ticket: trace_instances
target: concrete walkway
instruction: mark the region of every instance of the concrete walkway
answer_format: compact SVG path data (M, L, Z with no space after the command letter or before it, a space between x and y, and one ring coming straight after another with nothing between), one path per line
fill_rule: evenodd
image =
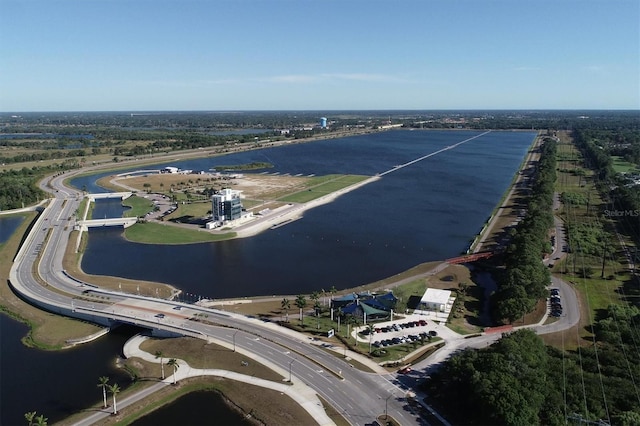
M315 391L304 384L299 380L294 380L292 385L284 383L279 383L226 370L212 369L199 369L191 367L184 360L178 360L178 368L173 375L166 378L162 383L169 384L191 377L216 376L254 385L278 391L288 396L303 408L321 425L336 425L333 421L328 417ZM136 335L125 344L123 351L126 358L136 357L152 363L160 363L160 360L153 355L140 349L140 344L149 337L141 335ZM265 365L286 377L287 372L263 359L259 355L242 351L238 347L236 351ZM225 344L216 340L216 344ZM119 407L126 406L119 403Z

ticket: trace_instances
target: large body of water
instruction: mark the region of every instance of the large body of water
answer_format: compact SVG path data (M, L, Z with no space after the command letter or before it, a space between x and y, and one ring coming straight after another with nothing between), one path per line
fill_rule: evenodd
M136 244L125 241L118 230L91 230L83 267L87 272L163 281L206 297L230 297L264 294L299 294L334 286L341 288L355 286L386 277L422 262L454 256L467 247L507 188L535 135L531 132L493 132L385 176L380 180L341 197L333 203L308 211L303 219L248 239L182 246L163 246ZM0 314L0 425L24 425L24 412L33 411L44 414L52 423L102 400L97 377L104 375L124 386L129 379L113 366L132 330L112 333L90 344L62 352L45 352L24 347L19 339L28 331L26 327ZM302 144L267 150L252 151L227 157L207 158L164 164L205 171L215 165L268 160L276 167L268 172L315 174L340 173L376 174L479 134L475 132L396 131L371 135ZM123 211L118 202L98 203L96 217L118 215ZM105 192L94 184L100 175L74 180L75 187L86 185L91 192ZM2 219L2 235L11 235L17 225ZM193 402L188 398L178 401L179 413Z
M82 266L87 273L165 282L202 297L217 298L308 293L334 286L338 289L357 287L398 273L421 263L455 256L466 250L508 187L535 136L534 132L492 132L385 175L379 180L342 196L333 202L306 212L303 219L250 238L211 243L173 246L139 244L126 241L118 229L92 229ZM218 164L246 163L254 161L267 161L275 166L269 173L316 175L339 173L374 175L481 134L469 131L394 131L245 152L223 157L212 157L164 164L189 169L207 170ZM95 176L73 180L75 187L86 186L91 191L99 191Z
M49 419L49 424L59 421L75 413L102 401L102 391L97 386L99 376L108 376L112 383L117 383L123 388L131 383L129 376L121 369L116 368L116 359L121 355L123 345L134 333L133 329L127 327L113 332L93 343L62 351L49 352L26 347L22 343L20 339L28 333L28 326L18 322L4 315L0 315L0 333L1 339L0 362L0 425L25 425L24 412L36 411Z

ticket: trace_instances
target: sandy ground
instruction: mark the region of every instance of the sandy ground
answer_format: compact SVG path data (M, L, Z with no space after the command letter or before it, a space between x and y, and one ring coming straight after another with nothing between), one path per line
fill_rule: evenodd
M242 191L242 197L250 199L272 199L302 189L309 178L284 175L256 174L243 174L241 178L222 179L208 173L206 174L150 174L142 176L128 177L111 177L111 183L127 189L133 189L140 191L166 192L173 188L178 191L183 191L187 189L193 192L201 191L207 187L212 187L217 189L226 188Z

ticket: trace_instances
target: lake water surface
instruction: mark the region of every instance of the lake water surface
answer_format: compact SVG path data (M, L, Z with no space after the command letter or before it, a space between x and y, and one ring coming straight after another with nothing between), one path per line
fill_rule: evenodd
M92 229L82 266L87 273L165 282L202 297L216 298L307 293L334 286L338 289L355 287L393 275L421 263L453 257L466 250L508 187L534 138L535 132L492 132L384 176L379 180L340 197L333 202L307 211L302 219L250 238L220 242L174 246L139 244L126 241L118 229ZM165 164L187 169L207 170L217 164L236 164L267 160L275 166L269 172L310 175L341 173L375 175L480 134L469 131L393 131L240 153L224 157L212 157ZM94 178L72 181L75 186L95 186Z
M168 282L190 292L210 297L232 297L262 294L298 294L331 287L344 288L367 283L396 273L422 262L454 256L465 250L507 188L535 135L531 132L493 132L388 175L377 182L354 191L327 205L308 211L303 219L248 239L181 246L143 245L125 241L118 230L91 229L88 249L84 256L83 268L88 272ZM93 343L62 352L46 352L25 347L20 341L28 327L0 314L0 334L3 340L0 355L0 425L25 425L23 414L30 410L48 416L50 424L101 401L101 392L97 385L98 377L106 375L124 387L130 380L113 365L125 341L135 331L130 329L110 334ZM471 137L480 132L395 131L370 135L309 143L236 154L230 157L215 157L163 164L198 170L207 170L216 165L268 160L276 167L268 172L315 174L350 173L373 175ZM202 410L198 398L212 398L206 394L181 398L171 410L158 412L163 417L177 413L183 417L185 409ZM105 192L94 183L101 174L74 180L74 186L93 192ZM122 214L118 203L105 202L96 213L96 217ZM0 238L8 238L19 225L0 218Z

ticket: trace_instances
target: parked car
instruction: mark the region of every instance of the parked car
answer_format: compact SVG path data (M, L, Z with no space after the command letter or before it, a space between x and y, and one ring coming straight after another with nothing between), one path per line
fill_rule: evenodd
M438 335L436 331L435 330L431 330L428 332L430 336L435 337Z
M408 367L405 367L399 370L398 373L402 374L406 374L412 371L410 367L406 366Z

